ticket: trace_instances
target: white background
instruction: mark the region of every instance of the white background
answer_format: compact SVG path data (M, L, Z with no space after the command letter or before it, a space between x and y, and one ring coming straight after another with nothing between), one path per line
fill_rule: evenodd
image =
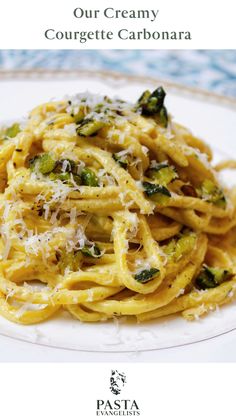
M98 0L43 0L39 1L25 0L2 0L0 8L1 23L0 28L0 48L51 49L96 48L100 49L113 48L136 49L146 48L150 49L201 48L234 49L236 45L235 34L236 1L232 0L217 1L209 0L148 0L144 1L136 0ZM107 31L111 30L115 32L119 29L124 28L131 30L141 30L145 27L151 31L191 31L193 40L169 41L121 41L116 38L112 41L92 41L82 44L77 41L50 41L45 39L44 34L45 30L49 28L65 31L75 31L103 29ZM98 19L76 19L73 15L73 11L77 6L86 9L104 9L109 6L118 9L160 9L157 19L154 23L144 19L107 19L102 16Z
M224 364L135 364L130 365L124 364L50 364L13 364L1 366L0 392L1 396L1 416L8 419L14 417L28 419L56 418L61 419L91 419L96 418L96 399L135 399L139 406L141 412L140 419L175 419L224 418L231 419L235 418L235 390L234 379L236 371L236 365ZM127 383L119 396L113 396L109 389L110 371L115 368L126 374Z

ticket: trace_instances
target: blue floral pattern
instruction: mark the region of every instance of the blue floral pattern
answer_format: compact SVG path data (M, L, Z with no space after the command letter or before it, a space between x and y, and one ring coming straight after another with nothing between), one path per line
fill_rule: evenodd
M116 71L136 75L145 75L170 80L175 82L207 89L220 94L236 97L236 50L131 50L55 50L2 50L0 53L0 69L32 69L36 68L55 69L83 69Z

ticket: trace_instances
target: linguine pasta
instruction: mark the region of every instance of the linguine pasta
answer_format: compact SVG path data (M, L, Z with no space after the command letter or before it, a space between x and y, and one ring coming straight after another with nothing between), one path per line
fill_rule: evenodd
M189 130L173 121L165 106L165 91L160 87L153 92L145 91L135 105L116 99L85 93L57 102L50 102L39 106L31 112L24 126L17 123L0 129L0 235L0 314L12 322L31 324L44 321L60 310L66 310L76 319L87 322L104 321L118 316L136 316L139 322L180 312L187 320L192 320L234 299L236 290L236 190L221 185L219 172L227 168L235 169L235 162L231 160L212 167L212 151L207 144L191 134Z

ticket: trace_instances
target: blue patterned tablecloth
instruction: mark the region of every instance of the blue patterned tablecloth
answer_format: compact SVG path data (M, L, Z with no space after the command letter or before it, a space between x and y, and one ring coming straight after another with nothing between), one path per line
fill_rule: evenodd
M109 70L138 75L146 75L159 78L171 80L176 82L206 89L229 96L236 97L236 50L163 50L87 50L83 51L67 50L0 50L0 70L25 69L43 68L48 69L80 69Z

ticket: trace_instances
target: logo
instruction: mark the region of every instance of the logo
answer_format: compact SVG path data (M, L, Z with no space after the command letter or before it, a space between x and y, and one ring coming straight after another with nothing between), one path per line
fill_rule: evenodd
M120 394L126 382L126 377L124 373L117 372L119 371L117 370L113 370L111 371L110 384L110 389L112 393L116 395Z
M101 417L102 416L140 416L141 413L137 401L132 397L128 397L122 396L122 398L117 398L113 396L119 396L124 390L125 384L127 383L126 376L125 372L120 372L115 369L111 371L110 378L110 384L109 388L112 394L111 399L104 398L97 400L96 411L96 415Z

